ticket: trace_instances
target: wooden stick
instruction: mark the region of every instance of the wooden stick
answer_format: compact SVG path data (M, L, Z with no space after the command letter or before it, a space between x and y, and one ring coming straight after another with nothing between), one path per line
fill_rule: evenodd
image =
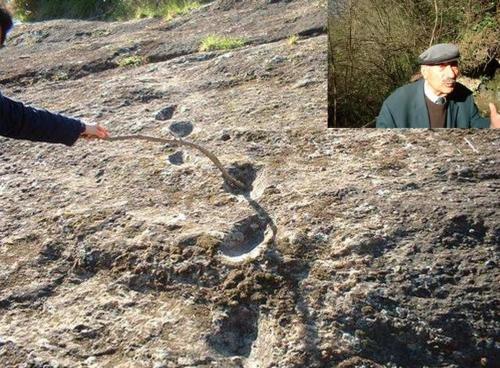
M215 165L221 172L223 177L229 182L241 189L247 191L248 189L245 184L230 175L227 171L222 165L216 156L206 149L201 146L197 144L185 141L181 139L167 139L149 136L141 135L126 135L122 136L118 136L112 137L107 139L107 141L113 141L136 140L143 140L147 141L160 143L165 144L170 144L176 146L185 146L190 147L196 149L202 153L212 161Z
M472 144L468 139L464 137L464 139L466 142L472 149L475 153L479 153L479 152Z

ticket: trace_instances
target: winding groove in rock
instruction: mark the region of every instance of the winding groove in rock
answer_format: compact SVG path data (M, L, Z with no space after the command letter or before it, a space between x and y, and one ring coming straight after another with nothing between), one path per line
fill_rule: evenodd
M234 224L223 240L220 249L224 259L227 261L236 263L250 260L259 256L265 248L266 244L270 241L272 234L269 230L269 222L257 215L246 218Z

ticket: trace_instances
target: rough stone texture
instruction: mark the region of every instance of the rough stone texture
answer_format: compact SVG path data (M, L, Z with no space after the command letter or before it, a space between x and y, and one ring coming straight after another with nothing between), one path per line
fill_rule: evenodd
M261 1L217 1L191 15L166 24L157 19L113 24L70 21L54 21L16 27L10 47L1 50L3 94L109 126L113 135L139 133L165 137L171 121L156 121L155 114L167 105L176 104L175 120L192 122L194 131L186 138L214 152L227 169L251 189L246 193L229 188L211 162L196 151L143 142L78 142L73 148L0 139L0 366L7 367L494 367L498 363L499 207L499 134L494 131L391 131L326 129L326 35L309 31L323 27L326 10L316 1ZM257 41L232 52L197 53L197 40L219 29ZM145 56L146 65L126 68L103 62L114 58L115 51L126 48ZM287 44L289 34L304 34L295 46ZM57 71L71 71L63 78L56 78Z

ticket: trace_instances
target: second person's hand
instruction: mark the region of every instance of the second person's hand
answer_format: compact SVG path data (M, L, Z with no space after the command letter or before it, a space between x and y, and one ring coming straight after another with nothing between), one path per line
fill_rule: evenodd
M101 139L106 139L110 137L108 130L104 127L98 124L85 124L85 129L81 136L84 138L90 139L94 138Z
M496 128L496 129L500 128L500 114L497 112L496 107L493 103L489 103L490 113L490 119L491 123L490 128Z

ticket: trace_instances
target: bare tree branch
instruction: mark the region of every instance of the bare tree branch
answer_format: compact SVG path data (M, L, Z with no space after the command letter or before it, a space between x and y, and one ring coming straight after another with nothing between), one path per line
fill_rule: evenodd
M429 45L429 47L431 47L434 41L436 31L438 23L439 17L439 11L438 7L437 0L434 0L435 12L435 21L434 26L431 37Z

